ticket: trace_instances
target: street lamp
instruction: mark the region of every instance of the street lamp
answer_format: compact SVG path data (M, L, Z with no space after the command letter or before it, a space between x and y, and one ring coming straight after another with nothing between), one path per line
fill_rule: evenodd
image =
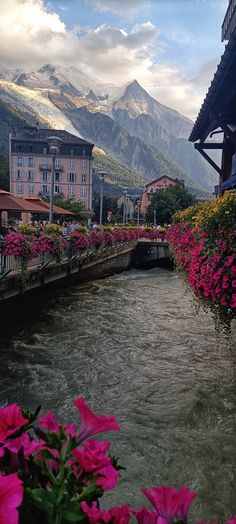
M100 227L102 224L103 206L103 187L105 179L105 176L108 174L104 172L99 172L98 174L100 181L100 214L99 223Z
M123 225L127 224L126 223L126 213L127 215L126 206L127 192L126 188L123 188L123 198L124 196L123 201Z
M140 219L140 206L141 202L139 199L137 202L138 209L137 210L137 225L139 225Z
M156 223L156 210L154 210L153 214L154 212L154 221L153 224L155 228L157 224Z
M46 142L47 142L49 147L49 151L52 157L52 172L51 177L50 196L49 217L49 223L53 223L53 203L54 189L55 169L55 164L56 156L63 141L62 139L56 136L51 136L47 137Z

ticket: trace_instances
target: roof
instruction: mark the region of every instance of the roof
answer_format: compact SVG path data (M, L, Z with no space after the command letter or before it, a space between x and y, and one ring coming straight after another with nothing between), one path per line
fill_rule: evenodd
M49 203L43 201L36 197L30 197L25 199L21 198L17 198L10 193L0 189L0 211L13 211L23 213L33 213L48 214L50 205ZM53 214L64 215L73 215L73 213L69 211L54 205L53 208Z
M66 144L77 144L86 146L87 145L93 146L93 144L64 130L47 129L43 129L35 127L24 126L15 128L14 132L12 135L11 139L19 141L20 140L34 142L46 142L47 138L51 136L55 136L61 139Z
M183 181L176 179L173 178L167 175L163 175L151 181L146 184L145 183L145 187L149 187L147 186L151 185L156 182L163 179L164 178L166 178L172 181L177 183L181 183L182 182L183 184Z
M42 200L36 197L26 197L25 201L31 205L40 205L42 211L40 212L44 213L49 213L50 203ZM53 207L53 214L64 215L74 215L74 213L58 206L54 204Z
M236 120L236 110L233 114L233 107L235 107L236 95L236 28L235 28L221 58L221 62L218 66L215 74L207 93L189 138L189 141L194 142L198 140L204 141L211 132L219 127L219 125L214 119L215 114L226 121L228 118L228 123Z

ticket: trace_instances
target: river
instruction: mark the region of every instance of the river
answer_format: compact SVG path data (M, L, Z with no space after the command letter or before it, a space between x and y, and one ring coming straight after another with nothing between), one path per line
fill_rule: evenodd
M202 311L196 315L191 294L187 292L181 278L173 272L157 268L143 271L134 270L79 286L75 286L44 295L24 303L25 311L19 305L10 311L10 324L16 326L14 333L2 335L0 345L1 404L17 402L33 408L41 402L44 410L55 410L60 420L74 420L75 411L70 401L82 393L91 407L99 414L115 414L122 428L121 434L111 433L106 435L113 443L112 451L126 468L118 487L105 496L107 503L121 504L129 501L136 508L144 500L138 489L158 484L186 485L200 493L200 500L194 503L192 517L209 519L223 518L227 513L236 515L236 339L217 336L211 314Z

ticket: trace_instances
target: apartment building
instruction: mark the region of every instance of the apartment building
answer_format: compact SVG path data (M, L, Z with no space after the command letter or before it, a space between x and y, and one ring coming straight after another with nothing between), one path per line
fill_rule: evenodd
M83 201L86 209L91 212L92 208L92 156L93 144L86 141L63 130L45 129L40 129L36 127L23 127L21 128L16 128L9 141L10 179L10 189L12 194L17 197L42 196L50 196L53 169L54 175L53 192L55 196L66 199ZM57 146L52 148L53 139Z

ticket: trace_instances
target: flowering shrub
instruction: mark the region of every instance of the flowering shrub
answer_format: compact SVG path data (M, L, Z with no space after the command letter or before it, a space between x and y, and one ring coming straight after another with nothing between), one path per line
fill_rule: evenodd
M61 235L62 231L62 227L61 226L57 224L49 223L44 226L44 230L47 235L52 235L50 234L57 235Z
M18 227L19 232L20 232L26 235L35 235L37 233L37 229L34 227L28 224L20 224Z
M32 241L29 235L25 235L20 232L12 232L5 236L3 254L5 255L14 256L20 263L21 270L24 271L27 269L28 261L37 256L35 247L36 248L34 240Z
M177 490L172 487L156 486L150 489L143 488L141 491L152 505L152 509L147 509L143 504L139 510L132 510L129 503L104 510L99 502L105 492L114 488L119 480L121 468L114 457L109 454L110 445L108 441L93 439L95 435L112 430L119 431L119 426L114 416L97 416L86 404L82 396L74 400L74 404L80 415L80 424L62 424L57 421L55 415L49 412L38 418L40 407L33 414L28 410L22 410L16 403L0 409L0 524L30 524L68 524L72 522L86 524L128 524L132 520L138 524L186 524L190 507L197 494L182 486ZM236 524L235 518L226 524Z
M66 247L66 240L58 236L58 234L53 234L49 235L45 234L43 234L37 238L34 242L37 252L38 256L48 254L52 256L57 262L60 262L61 258L65 251Z
M72 253L73 254L82 250L85 250L89 245L89 241L87 235L81 232L76 231L70 235L70 238Z

